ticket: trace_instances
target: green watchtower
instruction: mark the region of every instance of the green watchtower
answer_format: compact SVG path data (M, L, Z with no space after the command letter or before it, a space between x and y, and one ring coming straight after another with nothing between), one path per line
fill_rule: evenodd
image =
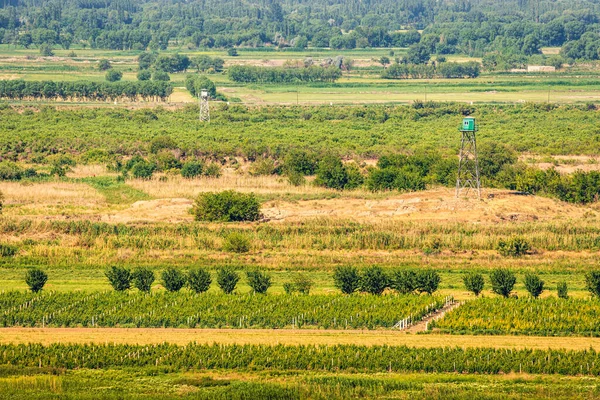
M461 190L466 189L467 193L472 187L477 193L479 199L481 195L481 187L476 144L476 136L477 126L473 117L465 117L459 129L461 133L461 146L459 155L459 159L456 188L456 197L459 197Z
M461 125L460 131L465 131L472 132L476 131L475 118L471 117L465 117L463 120L462 127Z

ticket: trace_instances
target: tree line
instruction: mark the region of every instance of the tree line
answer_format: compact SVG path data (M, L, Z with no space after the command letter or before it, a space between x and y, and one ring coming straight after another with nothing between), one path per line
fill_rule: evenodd
M424 78L432 78L436 77L445 78L475 78L479 76L480 72L480 64L477 62L458 63L454 62L442 62L428 65L422 64L394 63L386 69L382 75L382 78L393 79Z
M120 100L137 101L141 100L148 101L166 101L173 91L172 85L166 82L159 81L107 82L75 81L36 81L14 80L0 80L0 98L11 100L53 100L76 101L107 101Z
M342 76L341 70L333 66L328 67L314 66L310 66L303 68L262 67L239 65L235 65L228 68L228 76L232 81L240 83L287 83L310 82L334 82Z

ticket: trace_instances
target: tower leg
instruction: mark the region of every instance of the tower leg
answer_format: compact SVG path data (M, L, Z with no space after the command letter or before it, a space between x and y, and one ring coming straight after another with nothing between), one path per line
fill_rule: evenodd
M458 198L464 190L465 191L464 195L467 195L472 188L476 193L479 200L481 197L481 186L477 152L476 137L474 131L462 131L461 142L461 146L459 154L459 159L457 175L456 190L456 197Z

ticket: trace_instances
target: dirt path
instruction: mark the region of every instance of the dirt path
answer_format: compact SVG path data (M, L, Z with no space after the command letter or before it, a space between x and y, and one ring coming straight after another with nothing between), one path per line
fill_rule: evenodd
M429 315L416 323L410 326L402 332L410 333L414 333L423 332L427 330L428 325L431 321L436 320L441 318L448 312L458 307L464 303L455 301L448 304L434 312Z
M108 343L153 344L165 342L183 345L191 342L204 343L240 344L333 345L338 344L406 346L413 347L481 347L510 348L583 350L591 348L600 351L600 338L580 337L490 336L427 334L409 334L395 330L329 330L307 329L209 329L147 328L0 328L0 344L11 343L39 343L47 345L53 343Z

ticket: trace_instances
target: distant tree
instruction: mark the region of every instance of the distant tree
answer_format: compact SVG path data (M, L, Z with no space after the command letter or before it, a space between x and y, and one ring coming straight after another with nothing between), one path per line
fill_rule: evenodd
M513 237L506 240L500 240L497 247L498 252L502 255L506 257L520 257L524 255L529 251L531 247L528 241L521 237Z
M385 289L389 286L389 281L388 277L382 268L377 266L367 267L362 273L361 278L361 291L377 295L381 295Z
M526 290L530 293L532 297L537 298L543 292L544 288L544 281L540 279L538 275L530 273L525 274L525 282L524 280Z
M415 284L416 282L416 290L422 293L427 293L431 296L437 290L441 279L440 275L436 271L428 270L421 270L416 273Z
M411 293L416 290L417 283L416 282L416 273L414 270L406 269L401 269L397 270L394 270L390 279L390 287L395 290L402 294L407 294Z
M228 294L232 293L235 289L240 278L238 274L232 268L228 267L223 267L218 270L217 275L217 283L224 293Z
M131 286L131 280L132 278L130 270L123 267L111 266L105 273L105 274L114 290L119 291L123 291L128 290Z
M490 275L490 279L492 286L492 291L504 297L508 297L512 291L516 282L516 278L514 274L510 271L506 269L495 269Z
M196 161L189 161L185 163L184 162L181 172L182 177L190 179L190 178L194 178L199 176L202 175L203 171L204 165L202 162Z
M271 285L271 277L263 272L257 270L255 271L247 271L248 285L257 293L261 294L265 294Z
M170 77L168 72L158 70L154 72L152 76L152 80L157 81L166 81L164 82L170 81Z
M483 275L474 272L470 272L463 276L463 281L466 289L476 295L474 296L479 296L484 287L484 279Z
M34 293L40 292L43 288L47 281L48 277L46 273L40 269L36 268L28 269L25 276L25 281L31 291Z
M147 268L139 267L133 270L132 276L133 286L142 292L150 292L153 283L155 279L155 275L153 271Z
M189 271L188 276L188 284L191 290L197 293L202 293L208 291L212 282L211 276L209 272L202 268L197 268Z
M389 57L385 56L382 56L383 57L380 57L379 62L385 69L386 65L388 65L390 64L390 60Z
M309 276L305 274L299 273L293 277L292 283L294 290L304 295L308 295L313 285L313 280Z
M40 55L45 57L49 57L54 56L54 52L52 46L49 44L44 44L40 46Z
M109 60L105 59L103 59L98 62L98 69L101 71L106 71L110 69L112 69L112 65Z
M232 47L227 50L227 55L233 57L238 56L238 50Z
M419 43L410 46L408 50L406 59L408 63L413 64L423 64L427 63L430 59L431 55L430 50L426 45Z
M588 290L593 296L600 297L600 271L590 271L585 274L585 283Z
M137 79L140 81L148 81L150 80L152 75L150 71L146 70L140 70L137 74Z
M151 179L153 174L156 169L156 165L148 161L142 160L134 164L131 170L133 177L137 179L143 179L147 180Z
M171 267L163 271L161 275L163 285L168 291L172 292L176 292L185 286L186 282L186 276L182 272L175 268Z
M348 179L349 179L347 171L340 158L335 156L330 155L324 157L319 163L317 171L317 176L315 180L316 185L339 190L343 190L348 183Z
M345 294L352 294L360 288L360 280L361 278L358 270L356 267L348 266L339 266L335 268L333 278L335 287L341 290Z
M109 82L114 82L119 81L122 79L123 73L114 69L110 69L106 72L105 79Z

